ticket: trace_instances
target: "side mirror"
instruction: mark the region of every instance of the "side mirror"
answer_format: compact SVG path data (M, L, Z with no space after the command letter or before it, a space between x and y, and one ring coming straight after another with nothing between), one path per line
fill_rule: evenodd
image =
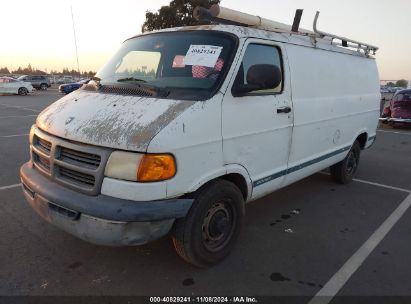
M282 76L280 68L278 66L266 64L259 64L251 66L248 70L247 75L247 84L237 85L232 87L232 93L234 97L240 97L245 95L250 92L258 90L265 90L274 88L278 86L282 81Z

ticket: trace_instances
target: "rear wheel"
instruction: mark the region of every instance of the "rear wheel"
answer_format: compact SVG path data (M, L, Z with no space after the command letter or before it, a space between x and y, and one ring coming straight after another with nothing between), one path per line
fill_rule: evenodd
M234 246L242 226L244 217L244 200L241 191L231 182L224 180L216 180L205 186L197 193L193 204L189 212L185 218L176 221L172 238L176 251L183 259L192 264L201 267L205 267L214 265L221 261L230 253Z
M48 85L44 83L40 85L40 89L43 90L47 90L48 86Z
M22 87L18 89L18 94L23 96L28 94L28 92L27 88L23 87Z
M330 167L331 175L336 182L342 184L347 184L351 182L355 175L359 165L360 157L361 147L358 141L356 140L344 160Z

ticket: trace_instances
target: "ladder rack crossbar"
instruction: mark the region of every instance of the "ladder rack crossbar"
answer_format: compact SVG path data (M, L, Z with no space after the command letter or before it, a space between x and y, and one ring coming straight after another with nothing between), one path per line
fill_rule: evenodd
M335 45L360 49L364 50L366 56L367 55L368 56L371 51L372 51L374 55L379 48L375 46L344 37L332 34L318 30L317 24L320 12L318 11L317 10L314 20L313 27L314 33L318 35L321 39L322 38L328 37L332 39L337 39L341 41L341 43Z

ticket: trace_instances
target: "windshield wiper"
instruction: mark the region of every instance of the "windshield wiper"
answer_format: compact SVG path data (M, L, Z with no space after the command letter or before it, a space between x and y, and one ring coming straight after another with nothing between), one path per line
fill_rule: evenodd
M123 82L132 81L146 83L147 81L143 79L140 79L132 77L127 77L129 78L122 78L117 80L117 82Z
M168 89L155 86L148 83L145 80L132 77L128 77L126 78L122 78L117 80L116 83L109 83L102 85L114 85L119 82L123 83L125 83L121 85L123 86L125 85L128 86L136 87L144 91L148 92L154 96L162 97L166 97L170 94L170 90ZM128 81L132 82L126 84L126 82L130 82Z
M160 96L165 97L169 95L170 91L167 89L155 86L148 83L144 83L147 82L143 80L143 82L134 83L133 86L136 86L144 90L147 90L152 92L153 93L157 94L157 96Z

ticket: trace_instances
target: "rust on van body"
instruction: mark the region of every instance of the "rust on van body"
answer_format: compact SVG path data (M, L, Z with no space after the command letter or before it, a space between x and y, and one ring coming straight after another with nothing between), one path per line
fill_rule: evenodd
M150 142L158 132L164 128L179 115L194 104L194 101L183 101L130 96L125 96L77 91L64 97L47 108L38 116L36 123L39 128L53 135L79 142L118 149L137 151L146 151Z

